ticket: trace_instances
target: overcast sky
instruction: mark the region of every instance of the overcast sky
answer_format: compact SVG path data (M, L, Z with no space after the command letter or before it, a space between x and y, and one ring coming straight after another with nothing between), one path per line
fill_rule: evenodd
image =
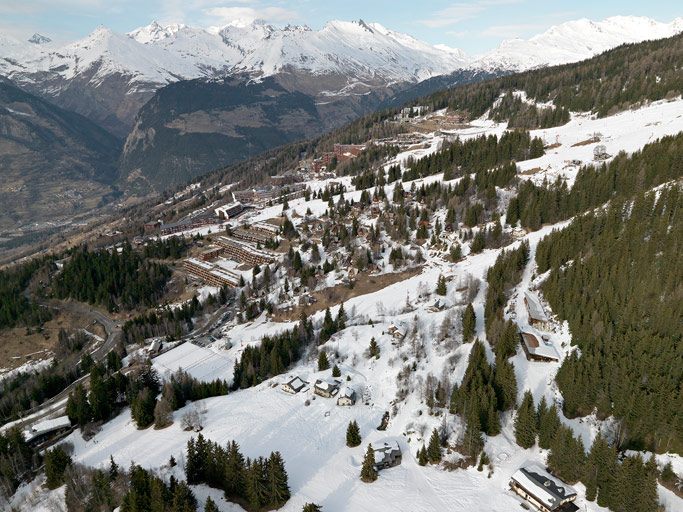
M445 0L342 0L234 0L230 1L208 0L0 0L0 33L26 40L36 31L61 43L84 37L98 26L103 25L119 32L126 32L155 20L163 22L180 22L195 26L209 26L224 25L235 19L263 19L277 25L290 23L305 24L316 30L332 19L375 21L395 30L408 33L431 44L445 44L462 49L469 53L479 53L497 46L502 40L515 37L529 37L559 23L584 17L597 20L616 15L640 15L667 22L678 16L683 16L683 8L679 1L577 0L571 2L524 0L479 0L468 2L456 2Z

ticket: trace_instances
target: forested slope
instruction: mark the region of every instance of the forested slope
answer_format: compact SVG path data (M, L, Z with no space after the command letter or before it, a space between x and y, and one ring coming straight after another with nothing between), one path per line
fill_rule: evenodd
M556 378L564 399L564 412L570 417L589 415L595 407L601 417L614 415L623 422L620 441L622 445L638 449L680 452L683 447L683 398L681 394L681 377L683 373L682 327L683 321L683 195L678 184L655 192L637 195L634 200L613 201L607 210L578 217L569 228L554 233L539 244L536 258L539 272L551 271L542 288L554 311L569 322L574 343L581 349L564 362Z

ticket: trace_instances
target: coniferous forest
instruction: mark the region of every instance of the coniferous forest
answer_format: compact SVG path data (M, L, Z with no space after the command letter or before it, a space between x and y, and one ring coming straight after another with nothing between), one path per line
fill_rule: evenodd
M27 263L18 266L10 270L0 271L0 328L23 326L27 327L41 324L51 318L50 310L42 307L28 299L24 294L25 289L35 272L46 263L44 259L35 259Z
M269 457L245 458L240 451L239 445L234 441L228 442L225 448L217 443L207 440L200 433L196 440L192 438L188 441L185 471L187 481L190 485L203 483L211 487L223 490L227 499L238 503L251 512L281 508L290 498L288 478L283 459L279 452L272 452Z
M683 413L680 379L683 374L683 345L682 341L683 305L681 286L683 281L683 194L678 186L670 186L651 193L637 195L633 201L613 201L606 210L578 217L567 229L553 233L539 244L536 257L540 272L551 271L542 288L555 313L569 322L574 342L580 350L565 360L556 378L564 397L564 413L570 417L588 415L595 407L601 417L616 416L622 423L620 446L647 450L681 452L683 439L681 420Z
M120 251L99 250L91 252L85 247L76 250L71 256L55 279L53 285L55 296L62 298L71 298L92 304L104 305L109 311L134 308L140 305L152 306L159 297L171 273L167 266L149 261L133 250L129 244L125 243Z

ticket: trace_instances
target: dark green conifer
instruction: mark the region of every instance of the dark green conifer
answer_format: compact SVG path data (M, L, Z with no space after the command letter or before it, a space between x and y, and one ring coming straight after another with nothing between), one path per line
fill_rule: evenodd
M352 420L349 424L347 428L346 435L346 443L348 447L355 447L360 445L362 440L359 427L356 421Z
M474 337L476 326L476 316L472 305L470 302L467 306L463 314L462 320L463 340L468 343Z
M433 429L430 439L428 444L427 451L428 458L430 463L435 464L441 462L442 458L441 444L439 435L437 429Z
M522 402L519 407L515 419L515 438L518 445L524 448L530 448L534 446L536 441L536 423L537 425L536 413L531 392L527 390L524 394Z
M319 354L318 361L318 371L322 371L326 370L330 368L329 360L328 360L326 352L322 349Z
M371 444L368 444L368 446L363 462L360 476L362 481L368 483L374 482L378 476L377 472L374 466L375 462L375 456L374 451Z
M421 448L418 451L418 464L422 466L426 466L429 462L429 457L425 445L423 444Z

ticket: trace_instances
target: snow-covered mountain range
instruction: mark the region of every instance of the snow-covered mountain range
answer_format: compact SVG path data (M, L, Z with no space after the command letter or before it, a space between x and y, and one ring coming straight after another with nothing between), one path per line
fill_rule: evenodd
M59 47L48 44L37 45L4 38L0 39L0 73L13 77L33 73L55 73L68 80L97 65L98 71L92 79L96 82L109 74L122 73L129 75L137 86L150 83L163 84L179 80L213 76L231 71L243 71L273 75L289 67L319 74L345 74L361 79L380 79L387 81L416 82L467 66L468 62L462 53L434 47L401 33L391 31L376 23L332 21L317 31L301 26L274 27L259 21L248 24L235 23L221 28L201 29L178 24L161 25L157 21L126 34L119 34L101 26L84 39Z
M669 23L662 23L646 17L624 16L614 16L598 22L585 19L567 22L553 27L542 33L527 40L517 39L504 41L498 48L473 60L471 65L484 69L491 68L518 71L544 66L566 64L586 59L625 43L634 43L674 36L683 31L683 17L679 17Z
M59 47L41 35L39 46L35 36L24 42L0 35L0 73L21 82L31 75L57 75L68 80L98 67L90 79L96 84L111 73L129 76L132 89L164 84L179 80L213 76L236 70L269 75L291 68L319 74L342 74L361 80L367 79L388 82L417 82L465 68L520 70L546 65L560 64L581 60L621 44L671 36L683 30L683 17L668 23L661 23L645 17L620 17L597 22L585 19L564 23L528 40L509 40L482 56L467 56L462 51L441 45L433 46L417 40L411 36L390 30L377 23L331 21L318 31L304 26L287 26L281 29L257 20L248 24L236 22L220 28L197 28L179 24L162 24L155 22L126 34L119 34L101 26L84 39Z

